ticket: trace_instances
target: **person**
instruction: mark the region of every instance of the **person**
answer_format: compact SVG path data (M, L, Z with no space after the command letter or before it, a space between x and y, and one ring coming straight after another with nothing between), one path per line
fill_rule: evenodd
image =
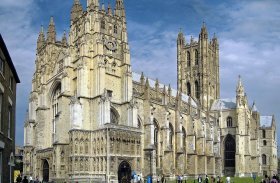
M162 175L162 177L161 182L164 183L166 182L165 179L164 175Z
M221 183L221 180L219 175L217 178L217 183Z
M38 176L37 176L34 182L35 183L40 183Z
M209 179L207 175L206 174L205 183L209 183Z
M141 183L141 177L142 176L138 175L138 183Z
M277 179L276 181L276 176L274 175L271 180L270 183L278 183Z
M177 178L177 183L180 183L180 175L178 175Z
M226 177L226 183L230 183L230 177Z
M22 183L28 183L28 181L27 176L24 176L24 180L23 178Z
M21 183L22 179L20 174L19 174L16 179L16 181L17 183Z
M202 183L202 178L199 174L198 179L198 183Z
M160 176L158 174L157 179L157 183L160 183Z
M31 175L29 178L29 183L33 183L33 179Z

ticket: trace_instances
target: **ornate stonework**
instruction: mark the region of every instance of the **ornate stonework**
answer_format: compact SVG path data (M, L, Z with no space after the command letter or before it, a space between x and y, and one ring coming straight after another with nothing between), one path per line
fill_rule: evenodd
M213 175L234 174L238 176L246 176L252 172L263 173L264 168L260 162L260 152L267 153L270 157L274 152L274 147L263 152L260 142L260 122L258 113L249 107L241 85L237 91L237 97L233 108L223 108L224 103L220 100L219 67L219 45L216 37L208 44L208 35L205 25L203 25L198 43L192 39L191 44L186 44L183 33L179 32L178 41L178 91L172 88L131 71L130 54L127 36L125 9L122 0L117 0L114 12L109 5L107 12L103 5L100 10L98 0L87 0L87 11L83 11L79 0L75 0L71 13L71 25L68 42L65 33L61 41L56 41L55 24L51 17L47 38L42 30L38 38L36 68L32 82L32 90L30 94L29 112L25 125L25 145L24 174L36 176L46 181L53 180L57 182L68 180L81 182L85 181L100 182L120 182L130 178L132 171L145 177L150 174L155 178L158 174L163 174L169 178L174 178L177 174L193 177L200 175ZM234 152L224 145L233 142ZM226 125L228 116L232 116L230 127ZM275 122L268 127L273 133L275 130ZM271 174L275 168L267 168L267 173ZM276 142L275 138L268 136L272 144ZM227 152L233 160L225 158ZM234 162L234 166L224 166ZM213 60L213 64L209 64L209 60Z

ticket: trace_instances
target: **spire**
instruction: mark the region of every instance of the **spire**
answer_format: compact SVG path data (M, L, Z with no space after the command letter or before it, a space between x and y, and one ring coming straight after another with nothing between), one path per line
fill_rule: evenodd
M99 0L87 0L87 6L88 10L99 10Z
M116 0L116 9L115 7L116 11L116 15L120 17L125 17L125 11L124 4L123 0Z
M177 45L185 45L185 37L182 31L182 30L181 28L178 34L177 43Z
M62 42L63 46L67 46L67 41L66 32L65 30L62 38Z
M252 112L258 112L258 110L256 106L255 101L254 101L252 106L252 110L251 108Z
M52 18L51 16L50 21L47 34L47 42L50 43L55 43L56 41L56 32L55 25L53 17Z
M208 39L208 33L207 28L205 22L203 22L203 23L199 37L201 38L199 39Z
M72 7L71 14L71 20L72 22L75 21L82 15L83 11L82 4L81 6L80 0L74 0L74 3Z
M141 75L140 80L141 85L144 85L145 81L144 73L142 71Z
M112 9L110 3L108 5L108 14L111 15L112 15Z
M244 89L242 81L240 74L239 77L238 82L236 90L237 95L240 95L244 96L245 94L244 93Z
M43 26L41 24L41 30L38 37L37 42L37 50L39 50L45 43L45 38Z

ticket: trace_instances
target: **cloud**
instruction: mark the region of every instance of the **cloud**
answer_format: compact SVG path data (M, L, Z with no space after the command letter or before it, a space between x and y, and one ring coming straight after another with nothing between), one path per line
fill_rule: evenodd
M6 44L21 81L21 82L17 87L17 92L16 127L16 143L22 144L22 140L23 134L23 122L27 106L28 97L31 87L31 80L34 69L35 51L34 53L37 36L37 31L32 26L32 17L36 11L36 7L34 4L34 0L26 0L22 1L14 0L2 0L0 4L0 21L1 33Z

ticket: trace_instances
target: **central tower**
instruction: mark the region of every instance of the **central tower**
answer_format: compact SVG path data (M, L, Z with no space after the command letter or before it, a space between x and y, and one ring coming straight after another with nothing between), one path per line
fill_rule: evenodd
M215 35L209 43L207 29L204 22L199 35L199 39L200 40L196 41L191 37L190 43L186 43L186 40L184 35L181 31L178 35L177 42L177 86L179 91L188 95L196 99L204 110L209 110L214 100L220 98L220 89L219 66L219 45L217 37Z

